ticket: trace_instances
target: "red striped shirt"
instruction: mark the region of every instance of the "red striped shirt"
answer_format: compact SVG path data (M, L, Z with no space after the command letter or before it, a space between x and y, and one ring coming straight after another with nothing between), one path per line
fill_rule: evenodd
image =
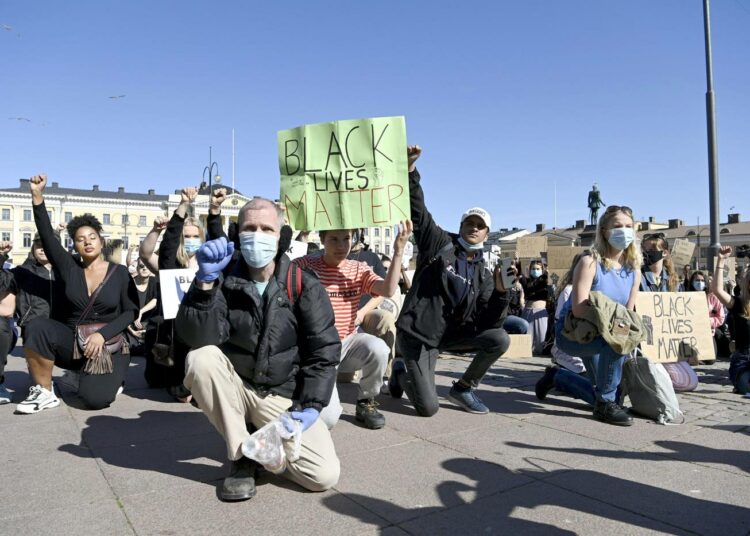
M338 267L328 266L320 255L312 256L309 255L293 260L302 267L311 269L315 272L328 294L335 316L335 325L341 340L355 331L355 321L361 296L365 294L373 295L372 287L375 282L382 281L381 277L374 273L371 267L363 262L345 259Z

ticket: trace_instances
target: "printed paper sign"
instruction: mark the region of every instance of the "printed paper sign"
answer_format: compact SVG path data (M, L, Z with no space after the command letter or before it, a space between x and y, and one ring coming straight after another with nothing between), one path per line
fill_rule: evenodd
M286 252L290 259L291 260L307 255L308 243L300 241L295 240L291 241L289 249Z
M714 360L715 354L711 333L706 295L702 292L640 292L637 297L636 310L642 317L646 331L646 340L640 344L644 355L652 361L664 363L675 362L682 360Z
M405 122L402 116L367 119L338 121L303 126L278 132L279 165L281 177L280 203L285 207L287 219L292 227L299 230L322 230L364 228L392 225L410 218Z
M181 302L185 294L188 290L195 276L195 270L191 269L171 269L169 270L159 270L159 276L161 303L165 319L175 319Z

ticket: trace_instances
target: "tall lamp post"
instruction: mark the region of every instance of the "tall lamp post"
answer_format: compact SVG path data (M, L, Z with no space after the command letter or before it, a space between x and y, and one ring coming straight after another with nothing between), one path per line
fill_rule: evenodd
M212 146L209 147L209 165L204 168L203 175L203 179L205 183L206 175L208 173L208 180L209 198L212 192L212 184L214 180L218 183L222 182L221 181L221 177L218 173L218 164L212 160Z
M710 225L710 237L712 254L708 255L707 264L710 272L714 271L714 259L717 255L720 247L719 238L719 221L718 164L716 130L715 98L713 90L712 61L710 30L710 23L709 0L703 0L703 9L706 67L707 84L706 99L707 127L708 153L709 179Z

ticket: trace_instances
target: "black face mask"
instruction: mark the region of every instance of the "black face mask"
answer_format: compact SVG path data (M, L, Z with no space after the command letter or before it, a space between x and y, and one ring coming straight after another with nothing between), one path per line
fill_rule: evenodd
M663 258L663 251L657 250L648 250L643 253L644 264L648 266L655 264Z

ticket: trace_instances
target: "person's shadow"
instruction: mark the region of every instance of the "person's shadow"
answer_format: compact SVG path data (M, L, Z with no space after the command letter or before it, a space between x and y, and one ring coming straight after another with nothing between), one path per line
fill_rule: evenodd
M627 524L632 528L680 534L686 530L701 533L724 533L727 527L750 527L750 509L702 499L588 470L563 469L551 471L521 470L517 473L545 482L564 479L571 487L552 484L545 489L524 490L526 484L498 493L496 481L499 465L471 458L452 458L441 463L445 469L469 478L475 485L447 479L435 486L442 506L408 508L384 499L358 494L345 495L364 508L355 510L330 497L323 498L323 503L337 513L354 517L365 511L378 513L389 512L388 518L401 520L396 525L420 518L418 533L443 534L522 534L571 535L584 531L587 527L573 526L568 530L557 525L512 517L517 508L531 510L547 506L583 512L593 517L606 517L609 521ZM603 503L592 495L602 490L611 490L615 497L626 497L629 504L622 506ZM634 510L632 503L640 501L654 510L664 508L670 514L651 517L639 510ZM466 492L473 492L476 498L472 501L465 500ZM723 520L724 528L717 524L713 520ZM679 521L679 529L674 520L675 516ZM410 523L408 527L411 531L415 523ZM669 521L660 521L665 516ZM362 521L369 522L363 515Z
M201 412L173 412L149 410L143 412L136 418L126 418L104 415L94 415L87 419L79 444L63 444L58 450L84 458L98 458L107 464L123 468L162 473L198 482L211 482L227 476L227 460L224 440L213 428ZM194 460L206 458L216 460L216 464L199 463Z

